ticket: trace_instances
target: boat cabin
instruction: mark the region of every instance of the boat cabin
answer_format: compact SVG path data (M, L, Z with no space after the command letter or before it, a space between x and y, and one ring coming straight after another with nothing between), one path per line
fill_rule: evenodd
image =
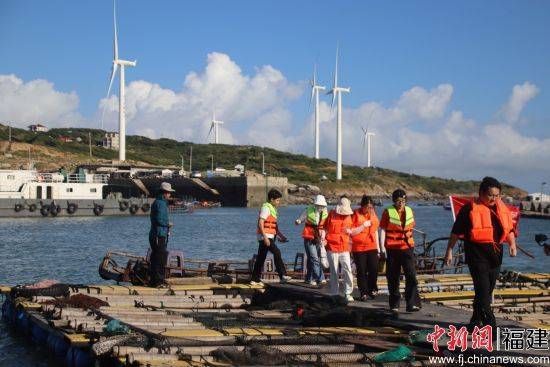
M0 170L0 199L48 199L57 200L82 199L99 200L103 199L103 187L107 185L108 175L102 174L92 174L84 173L64 175L60 173L40 173L34 170Z

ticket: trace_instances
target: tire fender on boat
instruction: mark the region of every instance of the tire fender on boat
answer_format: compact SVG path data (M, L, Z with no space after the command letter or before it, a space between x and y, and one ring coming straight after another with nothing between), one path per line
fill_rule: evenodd
M30 212L34 212L37 208L36 204L30 204L28 208L28 209Z
M144 212L148 212L150 209L150 205L149 203L145 203L141 206L141 210Z
M133 215L135 215L139 209L139 206L136 204L132 204L129 208L130 213Z
M15 212L21 212L19 211L23 210L23 205L19 203L16 203L14 207Z
M124 210L128 209L129 205L128 201L123 200L125 201L120 201L119 205L119 209L122 211L126 211Z
M50 204L50 210L49 210L51 215L55 217L56 216L58 215L61 209L59 205L52 204L51 206Z
M67 207L67 213L72 214L73 214L77 211L78 207L79 206L75 203L69 203Z
M100 216L103 212L104 208L103 205L95 204L93 210L93 211L96 216Z
M48 215L50 211L50 210L49 206L42 206L40 210L40 212L44 217L48 216Z

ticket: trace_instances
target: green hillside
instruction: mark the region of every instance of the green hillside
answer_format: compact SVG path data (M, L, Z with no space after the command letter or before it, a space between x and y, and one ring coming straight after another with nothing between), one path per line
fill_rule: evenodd
M330 191L342 191L342 189L365 188L380 191L389 192L395 188L402 187L418 194L429 193L437 195L446 195L452 193L473 193L477 191L478 182L428 177L404 173L381 168L366 168L345 165L343 171L343 180L337 183L334 179L335 173L335 163L327 159L316 160L304 155L287 153L273 149L254 146L248 146L201 144L182 142L164 138L155 140L140 136L127 136L127 159L152 165L181 166L181 154L184 158L186 171L189 166L189 151L193 148L193 170L210 170L212 154L216 166L228 169L242 163L247 170L261 171L262 158L261 151L265 153L265 166L268 174L287 177L292 184L313 184ZM43 133L35 133L20 129L12 128L12 141L50 148L62 154L71 155L73 164L89 162L88 134L91 134L94 160L108 160L117 159L118 152L95 146L101 141L105 131L96 129L69 128L65 129L53 129ZM511 196L523 195L524 191L506 185L504 191ZM6 126L0 125L0 140L8 140L8 130ZM82 142L60 142L59 136L67 136L75 139L80 137ZM326 176L329 180L322 180L321 176Z

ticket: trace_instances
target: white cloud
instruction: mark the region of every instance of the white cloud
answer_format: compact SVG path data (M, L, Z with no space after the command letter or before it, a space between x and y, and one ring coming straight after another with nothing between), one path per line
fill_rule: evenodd
M520 115L524 108L526 104L538 94L539 90L535 85L527 81L521 85L516 85L513 87L513 91L506 104L502 107L500 111L500 115L505 122L513 124L519 122Z
M550 158L550 139L525 136L515 124L522 120L522 114L528 102L538 94L539 90L531 81L514 86L508 99L497 111L495 122L476 122L462 111L449 109L455 88L449 84L441 84L430 89L419 86L415 86L403 92L395 102L388 104L375 101L366 101L357 107L344 109L344 163L365 165L361 127L367 125L376 135L373 139L373 158L375 165L413 173L460 178L478 178L490 174L518 183L538 174L541 164ZM257 67L251 75L245 74L236 62L225 54L214 52L208 55L204 70L187 74L179 91L164 88L157 84L142 80L131 82L127 87L127 130L129 134L138 134L155 138L164 137L206 143L213 107L218 118L226 123L220 127L220 141L229 144L253 144L311 155L313 148L313 119L310 114L305 121L299 121L291 109L305 108L300 105L292 106L304 93L305 83L289 81L282 72L269 65ZM55 90L52 83L44 80L36 80L25 83L14 75L0 75L0 121L12 121L22 126L35 121L44 122L50 126L74 125L85 122L78 113L78 97L75 92L65 93ZM320 102L321 116L321 156L335 159L336 133L334 110L331 117L329 104L324 100ZM106 128L117 130L118 103L116 95L108 100L102 99L93 125L98 126L102 107L106 109ZM344 106L348 106L348 96L344 95Z
M216 109L216 116L226 123L220 127L220 142L230 144L244 141L233 136L232 131L241 131L240 136L247 136L251 143L260 144L265 141L263 133L245 132L248 125L259 127L274 121L282 122L291 120L292 116L288 108L288 103L298 98L303 92L303 84L289 82L280 71L268 65L257 68L253 76L245 75L237 64L226 54L214 52L208 55L206 68L201 72L190 72L185 78L182 90L177 92L143 80L131 82L127 87L126 97L128 129L129 133L138 132L157 137L161 136L206 143L212 111ZM118 109L117 97L112 95L109 101L101 100L100 107L106 107L106 119L111 129L116 129ZM275 146L276 142L269 140L269 146Z
M377 134L373 139L373 160L378 166L427 175L477 179L490 174L518 184L539 175L541 163L550 159L550 139L524 136L506 121L495 123L480 123L464 116L464 112L454 110L447 112L453 90L452 86L443 84L429 91L419 87L415 87L403 93L399 100L387 108L376 102L366 102L356 108L344 109L344 162L363 165L367 162L363 150L363 137L359 126L365 126L370 117L370 129ZM508 110L511 105L517 106L514 113L516 121L521 118L520 114L529 100L534 97L538 88L529 82L521 86L515 86L509 99L500 111ZM332 120L323 130L322 155L332 158L335 156L335 124Z
M0 121L9 123L15 126L24 128L31 123L41 123L51 126L74 126L84 123L83 117L77 113L79 98L75 92L68 93L60 92L54 89L53 83L40 79L25 82L12 74L10 75L0 75Z

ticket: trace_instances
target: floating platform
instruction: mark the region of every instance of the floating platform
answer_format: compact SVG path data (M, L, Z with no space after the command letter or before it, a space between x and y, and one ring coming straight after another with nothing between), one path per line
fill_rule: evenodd
M208 277L178 278L166 289L132 286L103 284L55 288L64 295L35 290L29 291L7 286L0 287L5 299L2 309L3 319L18 333L47 348L68 366L207 366L262 365L346 366L385 365L392 366L429 365L429 357L435 355L431 345L414 339L415 332L432 330L434 326L461 325L470 319L472 294L470 276L461 275L420 275L419 282L424 307L418 312L410 313L403 310L396 315L388 310L387 296L381 295L374 300L349 302L328 295L326 287L316 288L297 281L286 284L266 283L264 287L245 284L218 284ZM498 284L493 305L499 319L499 326L522 328L549 328L550 274L536 273L527 274L505 273ZM409 349L402 362L388 364L376 362L381 353L404 346ZM379 287L384 294L385 279L379 278ZM548 354L529 351L532 356L543 356ZM439 346L444 349L447 343L443 339ZM516 355L528 355L520 351ZM467 349L466 354L475 352Z

